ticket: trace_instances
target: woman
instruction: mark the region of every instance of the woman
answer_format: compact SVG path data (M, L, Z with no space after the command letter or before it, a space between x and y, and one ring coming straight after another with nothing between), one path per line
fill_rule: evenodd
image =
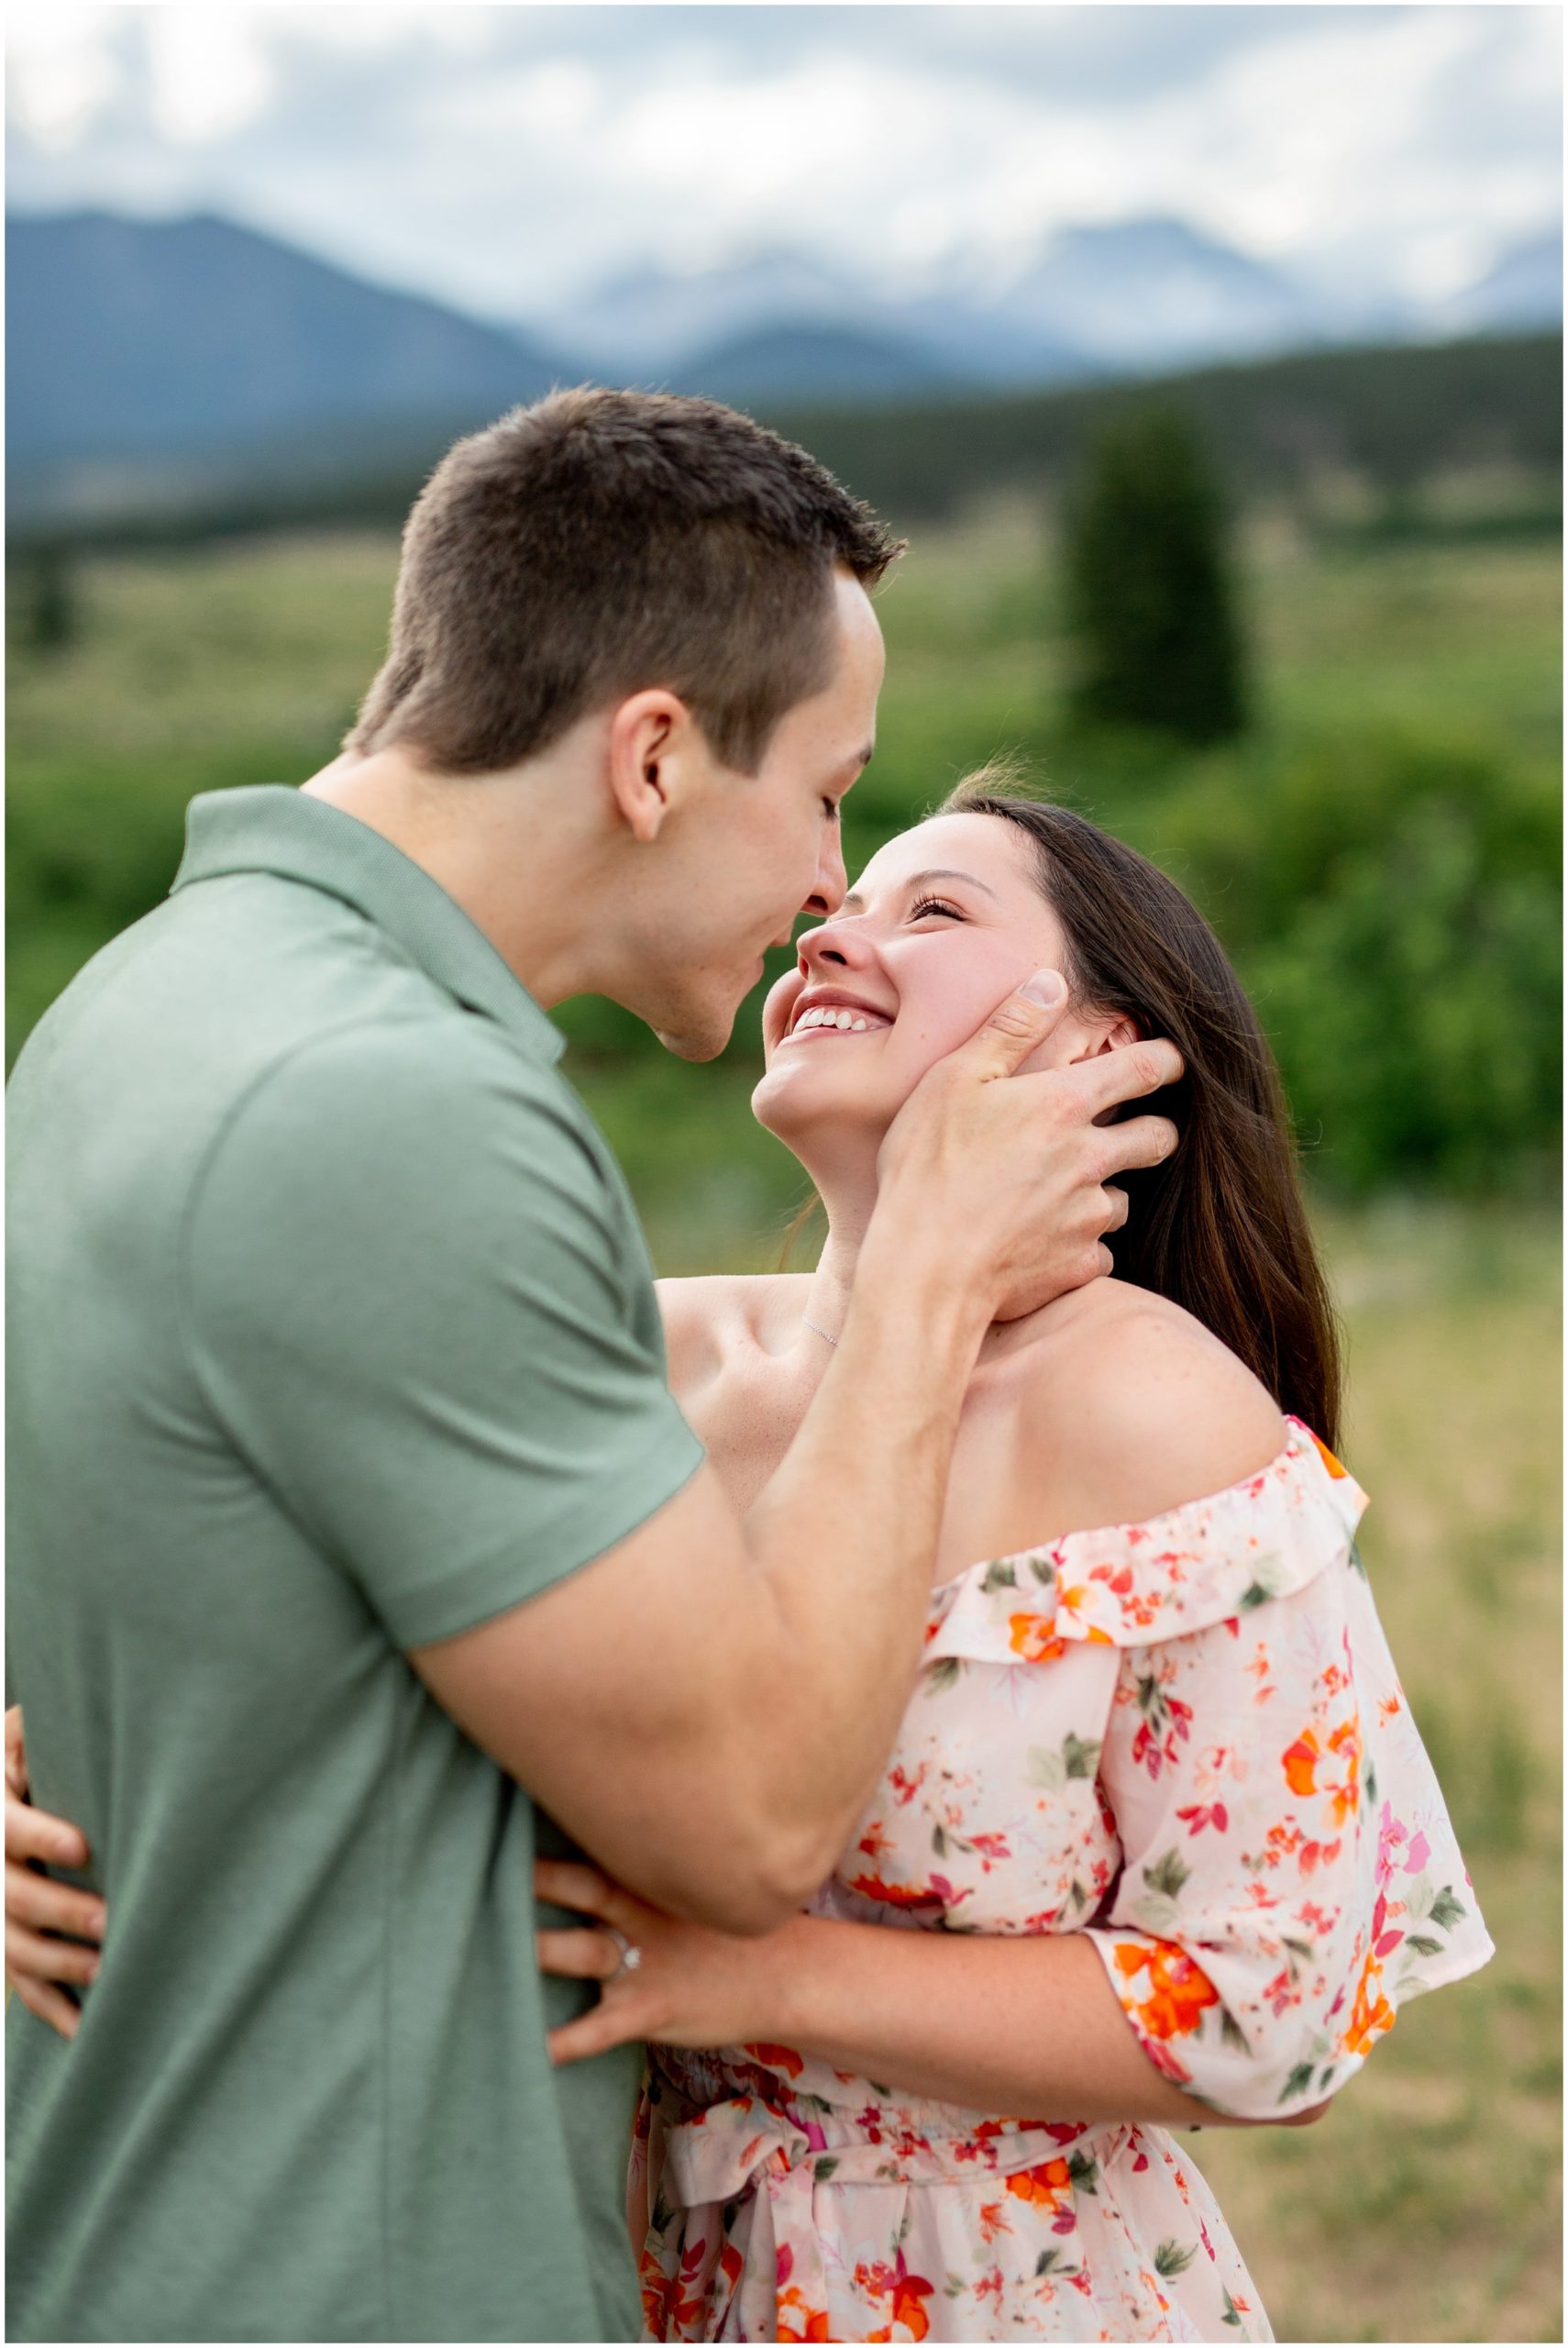
M542 1862L539 1890L586 1921L540 1936L546 1968L602 1981L600 2004L555 2035L564 2063L625 2038L653 2042L634 2154L631 2204L653 2339L1269 2339L1267 2319L1206 2185L1165 2130L1309 2116L1356 2070L1405 1998L1474 1969L1492 1953L1434 1780L1408 1716L1353 1544L1364 1497L1324 1446L1337 1441L1339 1365L1268 1048L1212 935L1168 880L1094 827L985 774L882 852L768 997L756 1113L813 1174L828 1213L829 1238L813 1275L665 1283L672 1385L741 1506L752 1503L790 1443L844 1318L884 1133L918 1078L1029 970L1061 969L1070 1003L1042 1059L1080 1058L1145 1031L1170 1036L1185 1057L1176 1157L1131 1181L1117 1275L989 1334L969 1388L950 1481L922 1671L894 1751L851 1846L808 1913L766 1939L741 1942L661 1916L585 1866Z

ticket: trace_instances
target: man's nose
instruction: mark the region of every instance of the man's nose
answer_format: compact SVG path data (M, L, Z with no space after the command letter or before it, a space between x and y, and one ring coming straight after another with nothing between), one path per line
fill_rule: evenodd
M847 892L847 878L838 833L835 828L821 857L814 889L801 908L802 913L820 920L830 918L838 912Z

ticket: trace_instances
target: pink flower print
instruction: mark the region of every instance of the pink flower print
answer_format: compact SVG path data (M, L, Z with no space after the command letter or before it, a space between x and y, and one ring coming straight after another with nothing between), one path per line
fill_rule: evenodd
M1196 1804L1178 1809L1176 1814L1178 1819L1187 1823L1189 1833L1195 1835L1210 1824L1220 1833L1228 1831L1228 1813L1224 1803L1216 1802L1210 1805Z
M1386 1800L1383 1805L1380 1818L1376 1872L1379 1884L1385 1883L1399 1861L1399 1848L1408 1841L1408 1830L1403 1822L1395 1818L1389 1802Z
M1430 1845L1424 1833L1418 1830L1413 1839L1404 1863L1405 1872L1418 1875L1427 1865L1430 1855Z
M1388 1904L1384 1895L1379 1893L1375 1908L1372 1926L1373 1943L1373 1955L1379 1963L1387 1957L1403 1941L1404 1933L1400 1929L1386 1929L1388 1920Z

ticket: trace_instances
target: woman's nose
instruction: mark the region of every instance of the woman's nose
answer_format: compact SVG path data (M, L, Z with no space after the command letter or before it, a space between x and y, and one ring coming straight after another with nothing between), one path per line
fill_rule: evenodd
M850 922L838 923L831 922L806 933L798 941L800 967L809 980L823 968L867 967L872 956L868 944Z

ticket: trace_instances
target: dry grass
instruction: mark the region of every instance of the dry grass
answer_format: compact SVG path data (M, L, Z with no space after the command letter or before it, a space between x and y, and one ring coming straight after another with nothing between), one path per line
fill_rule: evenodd
M1474 1213L1388 1209L1327 1231L1352 1348L1352 1406L1345 1454L1373 1499L1364 1543L1381 1611L1418 1721L1437 1765L1497 1955L1480 1975L1417 2003L1320 2124L1309 2131L1201 2136L1196 2143L1283 2341L1561 2341L1561 1722L1558 1434L1561 1423L1557 1240L1550 1229Z

